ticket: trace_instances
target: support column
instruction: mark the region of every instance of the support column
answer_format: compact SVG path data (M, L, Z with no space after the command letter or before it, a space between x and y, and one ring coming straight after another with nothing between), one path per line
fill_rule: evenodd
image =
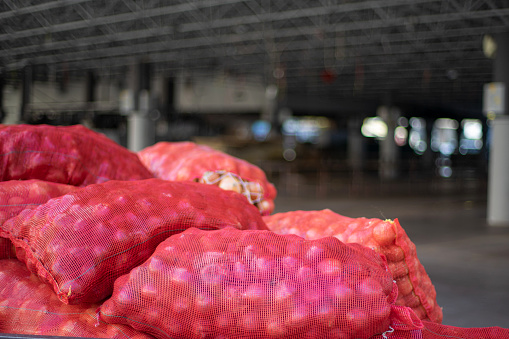
M383 119L387 125L387 135L384 139L380 141L379 168L379 176L383 179L393 179L398 176L399 158L399 150L394 139L394 132L397 124L397 120L400 115L399 109L393 106L381 106L378 110L377 115Z
M348 120L347 149L347 153L348 163L352 172L356 174L364 169L365 147L365 137L362 136L361 131L362 123L362 119L358 118L352 118Z
M33 69L31 65L26 65L23 70L22 85L21 110L20 111L20 117L23 122L28 122L30 118L28 115L28 107L31 101L33 81Z
M86 81L86 90L85 97L86 95L86 99L87 103L94 102L96 98L95 97L96 82L96 77L95 72L91 70L87 72Z
M509 135L509 115L502 115L495 118L492 122L492 136L489 159L489 164L488 207L487 214L488 218L488 222L490 226L509 226Z
M96 111L94 106L96 99L95 93L96 89L96 76L94 70L90 70L86 72L85 87L85 99L86 103L85 106L86 112L83 118L87 120L89 119L95 120L96 116Z
M277 125L277 114L278 100L279 90L277 86L273 84L266 86L265 97L265 103L262 110L261 115L261 119L269 122L274 125Z
M127 144L128 148L133 152L137 152L151 145L155 142L155 131L154 122L150 118L150 114L152 107L150 93L150 85L151 73L150 64L142 62L131 66L131 78L129 82L130 91L134 94L135 104L134 110L130 112L128 117Z
M488 179L487 221L490 226L509 226L509 152L507 151L509 148L509 100L509 32L499 34L495 37L497 45L496 57L494 61L493 78L493 82L501 82L505 84L504 102L505 102L503 113L495 117L491 122L491 127L492 131L491 136L489 160Z
M5 74L2 72L0 72L0 124L3 123L4 117L5 119L6 113L4 107L4 95L5 78Z

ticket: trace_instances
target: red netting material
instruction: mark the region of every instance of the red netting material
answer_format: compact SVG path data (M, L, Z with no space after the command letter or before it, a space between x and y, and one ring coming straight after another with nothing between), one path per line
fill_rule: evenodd
M35 179L33 180L13 180L0 182L0 226L8 219L18 214L25 209L33 209L53 198L64 195L77 189L76 186L69 185L50 182Z
M75 186L48 182L37 180L12 180L8 181L0 182L0 230L5 221L17 215L25 209L33 209L41 204L46 203L49 199L60 196L77 189ZM5 238L0 238L0 259L11 258L15 257L14 249L10 240Z
M424 321L424 327L422 330L422 339L454 339L458 338L465 339L509 339L509 329L498 327L465 328L462 328Z
M147 259L159 243L171 235L192 227L210 230L229 226L241 229L266 229L260 214L242 195L213 186L189 182L173 182L157 179L149 179L137 181L111 181L101 184L90 185L58 198L53 199L33 210L27 210L4 223L0 235L9 238L17 248L17 257L26 263L29 269L50 284L63 302L73 304L84 302L98 302L111 294L114 280Z
M263 210L264 216L272 213L274 209L274 200L277 193L274 185L269 182L263 170L253 164L241 159L232 156L204 145L200 145L190 142L160 142L137 153L141 161L151 172L155 177L172 181L191 181L199 179L207 172L223 171L232 173L237 175L246 181L257 182L262 186L264 194L264 200L268 205Z
M454 339L509 339L509 329L498 327L461 328L428 321L422 321L422 328L416 329L405 329L395 328L389 332L384 333L385 336L376 336L371 339Z
M15 251L14 247L12 243L9 239L0 237L0 259L16 258L15 257Z
M112 297L103 303L100 310L101 319L110 323L129 324L134 328L161 338L367 338L390 331L393 325L403 329L419 328L420 322L409 308L393 305L398 291L383 258L370 249L357 244L344 244L332 237L311 241L292 235L278 235L270 231L252 230L240 231L230 227L215 231L207 231L191 228L162 242L147 261L116 281Z
M136 154L117 144L105 136L80 125L70 126L26 125L0 125L0 181L36 179L78 186L104 182L108 180L132 180L145 179L153 177L139 160Z
M358 243L371 248L377 252L385 255L388 261L389 268L398 286L399 293L396 304L411 307L420 319L425 319L440 323L443 317L442 311L436 301L436 292L432 282L418 258L415 246L397 220L386 220L362 218L349 218L326 209L319 211L294 211L265 216L264 219L269 229L279 234L295 234L308 239L317 239L328 236L333 236L346 243Z
M247 198L250 203L257 207L262 215L266 215L272 212L274 208L273 202L265 201L263 189L260 183L254 182L246 181L239 176L230 172L222 171L209 171L204 173L200 179L196 180L197 182L211 185L215 185L223 189L234 191L243 195Z
M0 333L49 336L84 337L94 338L151 339L150 335L139 332L128 326L107 324L99 319L96 311L100 304L68 305L61 303L49 286L39 280L36 276L32 275L22 263L16 260L0 259Z

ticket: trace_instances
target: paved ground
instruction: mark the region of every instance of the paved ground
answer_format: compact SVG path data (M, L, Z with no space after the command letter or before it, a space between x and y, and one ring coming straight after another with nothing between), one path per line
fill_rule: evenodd
M394 189L390 195L379 189L372 194L355 195L329 194L325 197L319 197L311 191L281 192L276 200L276 213L295 210L317 210L327 208L349 217L397 218L417 248L418 256L435 286L437 293L437 302L443 309L444 316L443 324L462 327L477 327L498 326L509 329L509 227L489 227L486 222L486 195L482 188L451 190L444 186L444 190L427 191L422 195L418 189L412 194L412 187Z

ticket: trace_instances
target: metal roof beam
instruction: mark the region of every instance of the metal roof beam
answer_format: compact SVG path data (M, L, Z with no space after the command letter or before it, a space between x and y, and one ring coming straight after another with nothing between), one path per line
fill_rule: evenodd
M495 10L498 9L496 5L490 0L484 0L485 3L488 4L489 7ZM503 23L509 26L509 19L505 16L498 14L499 18L501 19Z
M157 8L146 9L139 12L133 12L97 17L87 21L77 21L58 24L54 25L48 29L31 29L0 35L0 41L30 37L40 34L45 34L49 32L55 33L87 28L93 26L108 25L135 20L141 18L154 17L186 12L194 10L198 7L208 7L225 5L238 3L238 0L208 0L200 2L200 6L192 2L181 4Z
M130 34L134 40L141 37L153 36L156 34L166 35L174 32L169 28L165 28L158 30L144 30L133 32L124 32L102 37L93 37L78 39L70 41L49 43L47 47L37 47L41 53L41 50L55 50L59 48L74 48L78 45L87 44L94 41L99 48L101 43L119 40L125 41L130 39ZM224 35L220 36L214 43L230 43L233 41L251 41L264 39L268 33L278 39L290 38L296 35L311 35L315 33L316 26L302 27L297 31L294 29L288 29L250 32L240 35L236 34ZM337 33L359 30L363 27L380 28L394 26L403 25L405 18L391 18L391 19L339 24L333 26L333 31ZM159 50L171 48L195 47L212 43L208 40L199 39L173 40L172 42L174 46L161 45ZM437 14L418 18L420 22L430 23L444 21L453 21L459 19L452 14ZM504 15L509 15L509 9L492 10L482 11L472 13L472 16L486 18L494 15L502 11ZM4 57L6 57L20 54L37 48L28 46L6 51ZM447 36L461 36L461 30L446 30L442 33ZM417 37L431 37L426 33L415 33ZM477 29L465 29L464 35L470 34ZM45 63L52 61L43 56ZM486 28L479 28L480 31L486 32ZM138 48L144 49L143 43ZM399 38L400 41L407 40Z
M96 52L92 51L68 53L63 54L59 57L53 55L37 57L32 59L35 64L40 63L48 63L64 61L76 61L93 58L102 58L110 56L118 56L123 53L132 54L151 53L163 51L169 51L192 48L196 48L206 46L211 43L207 38L202 37L191 39L152 43L139 44L136 48L129 46L123 46L104 49L97 45L100 50ZM451 37L466 36L474 34L481 34L487 31L484 27L479 28L459 29L444 32L445 36ZM215 45L229 44L233 41L238 40L238 35L234 34L219 36L214 42ZM244 34L243 41L256 41L264 39L264 32L251 32ZM363 39L358 37L355 37L344 46L355 46L359 44L370 44L373 42L368 38ZM295 30L291 29L275 31L274 33L280 39L287 37L295 37ZM388 42L407 41L406 34L395 34L389 38ZM436 36L436 33L424 32L420 32L415 35L417 39L428 39ZM119 38L129 39L137 35L132 32L126 32L113 35ZM344 32L356 28L355 24L354 27L344 27L335 31ZM93 40L94 38L77 39L85 45ZM146 36L150 34L151 30L141 30L140 37ZM314 32L314 27L302 28L304 32L310 33ZM491 29L501 31L507 28L504 26L498 26ZM8 64L10 68L17 68L16 63ZM75 48L76 45L69 44L68 48ZM162 33L158 29L154 33ZM57 46L63 47L61 42ZM380 25L385 24L380 21ZM407 49L406 52L412 52Z
M50 28L50 32L61 32L101 25L107 25L144 18L167 15L186 12L194 10L198 7L202 8L225 5L238 4L239 0L210 0L201 2L199 6L191 2L183 4L148 9L137 12L132 12L99 17L94 18L88 21L76 21L54 25ZM343 4L328 8L318 7L280 12L267 13L254 16L246 16L229 19L217 20L210 24L210 28L230 27L233 25L253 23L253 18L255 23L261 21L276 21L292 19L326 14L332 11L335 13L342 12L348 13L354 11L370 9L379 2L376 0ZM18 39L33 36L39 34L46 34L49 30L33 29L21 31L0 35L0 42L9 39ZM178 30L182 32L201 30L201 23L194 24L190 23L183 26ZM384 7L399 6L407 4L406 0L392 0L384 3ZM437 0L414 0L414 3L422 3L437 2Z
M348 3L326 7L321 6L308 8L275 12L271 12L261 13L255 16L252 15L248 16L229 18L214 21L210 24L212 28L230 27L242 24L252 24L266 22L272 22L290 20L299 18L321 16L333 13L335 14L342 13L350 13L363 10L370 10L380 3L376 0L370 1L363 1ZM391 0L383 2L383 7L391 7L400 6L408 4L408 1L400 0ZM190 23L182 25L181 30L182 32L193 31L199 28L199 23ZM438 2L434 0L415 0L414 3L423 3Z
M18 7L13 5L8 7L10 7L14 10L4 12L0 12L0 20L16 17L23 14L33 14L35 13L63 7L91 1L92 0L59 0L57 1L53 1L31 6L23 7ZM7 3L13 3L9 0L2 0Z
M132 51L133 47L127 46L117 47L113 49L108 53L103 52L93 53L89 51L76 52L71 54L67 54L66 58L59 59L58 61L65 61L69 63L69 68L71 63L82 63L83 66L88 65L92 65L96 62L104 62L106 58L114 57L112 64L121 64L120 58L129 63L134 59L135 55L150 55L150 62L171 61L177 63L179 59L183 62L194 59L207 59L211 57L198 48L201 44L197 42L195 47L189 46L190 50L185 52L186 59L183 59L182 53L174 49L165 51L160 50L160 43L156 43L144 44L143 48L137 50L136 53L126 53ZM370 52L370 56L406 56L412 49L408 47L394 50L390 53L377 53L376 51ZM445 52L440 47L440 43L433 45L429 45L429 53L434 54L438 53L447 54L451 52ZM301 44L294 42L294 44L288 46L287 50L299 53L302 49ZM454 50L463 50L466 48L472 48L475 46L463 45L455 46L450 47ZM260 67L264 66L262 55L266 52L260 52L258 58ZM47 57L47 61L43 58L40 63L50 63L51 57ZM256 53L248 53L253 56ZM83 61L89 60L86 64ZM244 63L239 62L239 66ZM204 38L197 38L199 40Z

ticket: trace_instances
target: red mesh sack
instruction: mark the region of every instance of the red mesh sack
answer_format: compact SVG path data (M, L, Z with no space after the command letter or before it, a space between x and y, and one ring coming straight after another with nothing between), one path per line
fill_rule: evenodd
M45 203L50 199L64 195L78 189L78 187L70 185L55 183L35 179L31 180L13 180L0 182L0 226L7 220L17 215L25 209L33 209L40 205Z
M376 336L371 339L386 339L390 338L399 339L509 339L509 329L505 328L497 327L462 328L427 321L422 321L422 328L416 329L400 328L396 327L392 330L383 334L385 336Z
M423 321L424 327L422 330L422 339L447 339L451 338L474 339L505 339L509 338L509 329L505 328L497 327L464 328L462 328L425 321Z
M138 154L141 161L155 177L172 181L199 181L203 183L217 185L224 189L234 190L245 195L249 201L259 208L260 212L264 215L272 213L277 192L273 184L268 181L263 170L253 164L204 145L200 145L190 142L160 142L141 150Z
M397 289L382 257L370 249L357 244L344 244L332 237L311 241L292 235L278 235L269 231L226 228L214 231L205 231L192 228L163 241L147 261L116 281L112 297L104 302L100 309L100 318L109 323L127 324L138 330L149 333L159 338L366 338L391 330L393 324L403 328L402 320L407 323L406 328L419 328L410 308L394 305Z
M13 180L9 181L0 182L0 229L5 221L15 216L25 209L32 209L46 202L50 199L56 197L61 196L76 189L75 186L48 182L37 180ZM10 240L6 238L0 238L0 259L11 258L15 258L14 248Z
M27 264L28 268L51 286L64 303L99 302L111 294L114 280L147 259L159 243L171 235L192 227L210 230L230 226L242 229L267 229L256 209L241 195L212 186L189 182L171 182L158 179L148 179L137 181L111 181L101 184L90 185L58 198L53 199L33 210L26 210L4 223L1 235L10 239L17 248L17 257Z
M16 258L14 257L16 257L15 250L15 249L12 243L9 239L0 237L0 259Z
M100 304L68 305L61 303L49 286L42 282L38 278L31 274L23 264L17 260L7 260L0 260L0 333L31 335L99 338L122 338L151 339L150 335L141 333L128 326L108 324L100 320L96 312Z
M67 126L32 125L0 125L0 181L36 179L78 186L104 182L108 180L135 180L151 178L151 174L139 160L136 154L119 145L102 134L93 131L81 125Z
M371 248L377 252L385 255L387 259L389 268L398 286L399 293L396 304L411 307L420 319L430 320L441 324L443 316L442 310L438 305L436 299L436 291L428 275L418 258L415 246L399 223L398 219L388 220L361 218L349 218L326 209L318 211L292 211L263 217L269 229L279 234L295 234L308 239L318 239L322 237L333 236L346 243L358 243Z

